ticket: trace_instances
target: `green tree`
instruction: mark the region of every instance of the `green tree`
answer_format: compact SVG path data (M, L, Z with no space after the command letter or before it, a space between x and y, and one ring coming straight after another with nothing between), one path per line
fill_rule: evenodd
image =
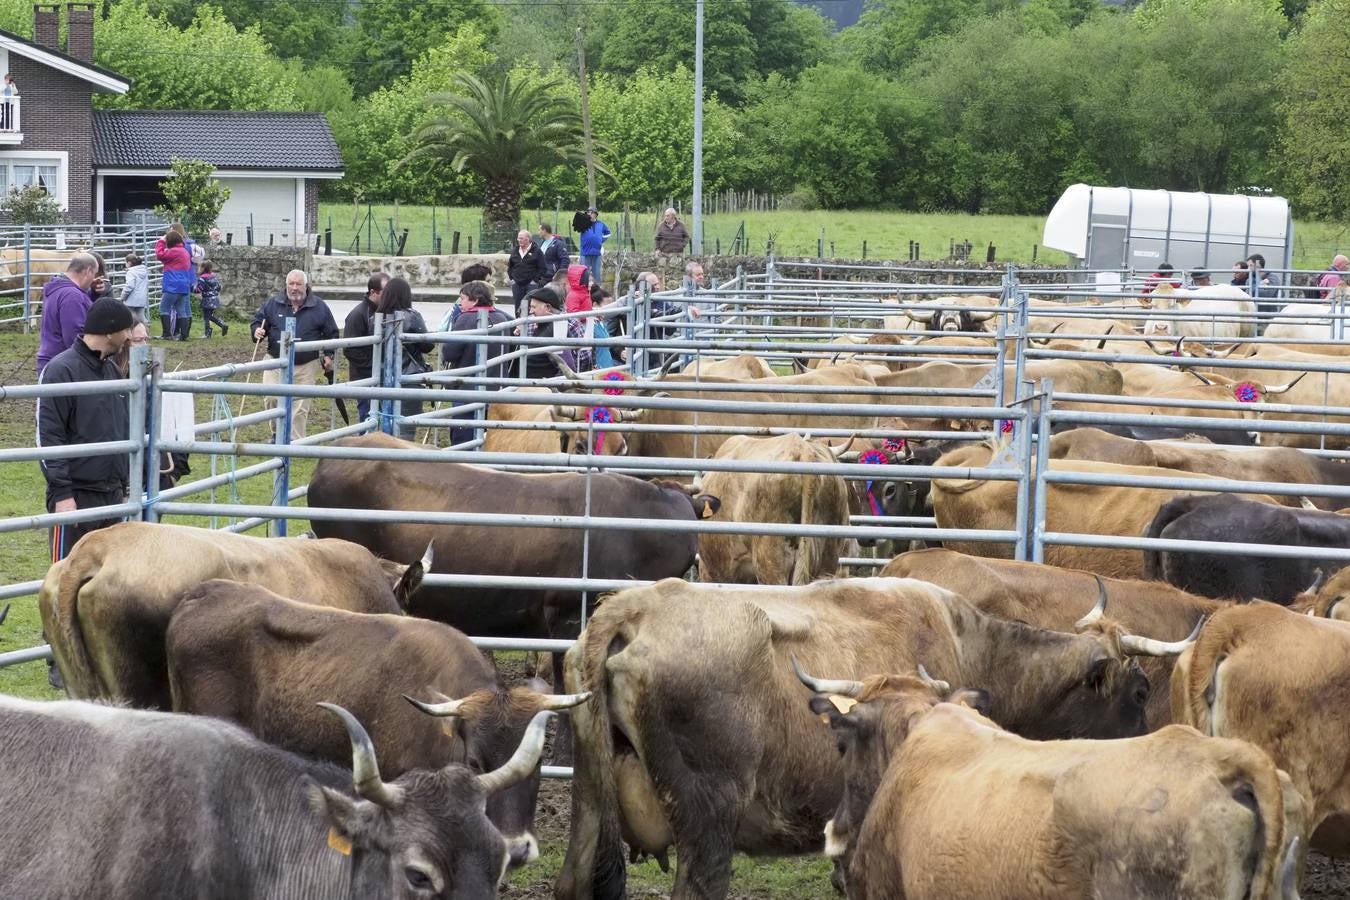
M1350 181L1350 130L1345 119L1346 99L1350 94L1350 15L1350 0L1321 0L1308 8L1299 31L1290 42L1289 63L1282 80L1281 125L1278 158L1282 160L1281 179L1291 197L1309 215L1340 221L1350 219L1343 190Z
M955 32L973 19L987 17L999 12L1016 9L1017 0L869 0L858 22L840 34L840 41L851 56L873 71L884 73L898 73L914 61L922 45L932 38Z
M11 222L18 225L28 224L39 225L61 224L65 219L65 215L58 201L49 195L46 189L38 184L29 186L12 188L0 198L0 212Z
M581 118L575 106L560 97L553 81L533 82L506 74L488 83L469 73L455 73L453 91L429 96L427 104L441 112L416 130L413 150L404 160L405 165L423 160L443 164L457 172L473 171L484 181L483 211L485 227L498 233L515 227L519 220L522 193L532 173L553 165L582 162Z
M281 57L314 60L330 60L338 58L346 45L355 35L355 29L347 23L348 0L232 0L217 5L225 20L242 32L254 26L271 48ZM161 17L181 30L188 29L202 5L194 0L146 0L149 13L155 17Z
M378 0L355 4L355 15L360 34L352 70L353 83L360 96L409 73L415 60L442 42L466 23L473 23L490 38L497 28L496 12L487 0Z
M160 182L159 186L165 197L165 204L154 209L158 215L181 222L189 231L204 232L215 225L221 209L230 196L230 189L211 178L215 168L211 163L174 157L171 161L172 176Z
M143 0L125 0L113 6L107 19L96 17L95 53L98 64L133 79L132 89L125 95L96 94L97 105L117 108L285 110L299 109L294 70L276 58L255 26L239 31L215 7L203 6L187 28L181 32L165 17L151 15Z

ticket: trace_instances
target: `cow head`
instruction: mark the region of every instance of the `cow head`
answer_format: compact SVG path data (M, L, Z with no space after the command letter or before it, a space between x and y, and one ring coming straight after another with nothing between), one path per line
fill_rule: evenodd
M964 690L953 692L947 683L931 678L920 665L917 675L872 676L864 681L819 679L804 673L794 657L791 662L798 679L815 693L809 700L809 709L830 726L841 758L844 785L838 806L825 828L825 854L835 860L834 886L844 893L842 880L854 842L891 759L899 749L915 721L939 702L958 702L984 712L989 704L984 691Z
M850 513L854 515L879 515L887 517L915 517L929 515L928 503L931 481L925 478L912 476L908 477L862 481L849 480ZM932 465L945 450L941 447L916 447L910 442L900 439L888 439L881 447L839 455L840 461L893 465ZM866 547L875 542L859 541Z
M560 452L578 455L627 455L628 443L622 432L614 430L597 430L590 431L559 431ZM551 419L556 422L585 420L600 425L628 421L628 411L609 407L588 407L555 405L550 408Z
M1291 609L1296 612L1303 613L1313 617L1326 618L1350 623L1350 602L1344 602L1350 599L1350 567L1339 569L1330 579L1326 579L1321 568L1316 569L1314 581L1291 602Z
M702 492L701 475L688 485L670 480L653 480L653 484L663 489L681 494L689 500L696 518L702 519L711 518L720 510L721 502L719 497Z
M387 559L380 559L379 563L386 576L390 579L390 587L401 609L407 610L411 598L421 585L424 575L431 570L434 557L433 544L428 542L422 558L406 566Z
M548 711L536 715L511 758L502 766L481 774L454 762L439 770L413 770L391 783L382 782L373 745L363 726L343 708L327 703L319 705L340 717L351 739L353 754L352 778L355 796L303 776L301 784L312 807L329 825L327 842L334 852L351 857L351 896L367 898L493 898L509 862L506 842L485 814L487 799L528 777L536 768L543 748Z
M983 324L997 315L997 310L972 309L965 307L942 309L905 309L905 315L912 321L921 326L923 331L936 332L974 332L984 330ZM957 298L940 298L940 300L953 301Z
M431 689L426 692L434 697L434 702L427 703L406 695L405 699L426 714L443 719L442 729L463 748L463 763L475 772L491 771L504 765L512 756L534 718L542 711L563 711L584 702L591 694L552 695L542 680L532 678L528 685L504 690L481 690L460 699L452 699ZM538 858L538 842L533 833L534 816L540 779L537 768L517 783L490 796L487 801L487 816L505 838L511 867L529 864Z

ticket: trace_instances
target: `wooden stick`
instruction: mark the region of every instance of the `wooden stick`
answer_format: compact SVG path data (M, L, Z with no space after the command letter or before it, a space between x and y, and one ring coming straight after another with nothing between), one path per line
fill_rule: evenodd
M255 362L263 338L258 338L255 342L254 351L250 363ZM242 417L245 403L248 395L241 395L241 399L236 417ZM251 382L252 371L250 371L246 376L245 385Z

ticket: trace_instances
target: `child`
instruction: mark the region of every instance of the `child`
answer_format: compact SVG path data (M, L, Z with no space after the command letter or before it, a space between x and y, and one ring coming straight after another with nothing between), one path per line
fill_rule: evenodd
M125 265L125 281L120 298L124 305L132 312L135 323L147 323L148 289L148 271L141 257L135 253L129 253L124 257Z
M212 335L211 327L213 323L219 326L223 337L228 335L228 325L215 314L220 305L220 297L221 285L218 277L213 270L213 262L207 258L201 264L198 282L196 290L201 296L201 305L204 321L205 337L209 339Z

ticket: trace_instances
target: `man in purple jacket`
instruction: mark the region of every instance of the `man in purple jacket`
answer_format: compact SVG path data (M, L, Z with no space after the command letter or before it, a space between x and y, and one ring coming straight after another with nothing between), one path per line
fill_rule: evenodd
M65 274L55 276L43 286L39 347L36 362L39 377L49 361L57 355L72 346L83 331L88 311L101 286L94 283L98 280L98 262L93 255L81 252L72 256Z

